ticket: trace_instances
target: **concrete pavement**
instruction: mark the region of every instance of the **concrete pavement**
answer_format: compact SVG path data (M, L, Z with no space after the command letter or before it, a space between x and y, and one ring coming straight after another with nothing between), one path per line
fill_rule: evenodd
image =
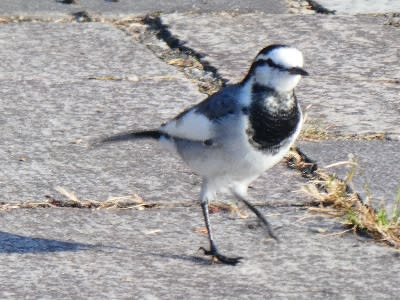
M144 15L148 13L160 12L167 13L178 11L182 12L189 11L203 12L224 11L262 11L268 13L285 13L287 9L284 1L261 0L251 1L252 2L237 0L230 1L224 0L208 1L196 0L162 1L154 2L156 1L136 0L119 0L115 1L111 0L40 0L33 1L15 0L3 0L1 7L2 15L8 15L13 16L17 15L30 16L60 16L80 11L86 11L93 15L112 16L120 17L130 15Z
M313 142L304 137L297 145L321 166L345 160L350 152L358 158L362 170L354 180L355 189L365 196L364 182L368 182L376 208L382 198L389 205L393 204L400 181L398 168L400 107L399 100L398 27L391 25L392 16L353 16L289 13L289 5L282 1L229 2L185 1L158 5L150 1L80 1L76 4L63 4L56 1L3 1L0 5L1 108L0 187L2 204L42 203L49 199L60 201L67 198L55 189L60 186L84 200L104 201L109 198L138 194L148 206L137 209L94 209L68 208L16 209L0 211L0 253L2 260L0 280L0 298L5 299L229 299L395 299L400 292L397 282L399 251L345 230L339 221L309 213L304 205L311 199L300 190L307 180L281 162L252 185L251 194L272 225L281 241L279 245L267 238L253 215L242 219L235 213L216 209L211 217L220 246L227 254L245 256L243 262L235 267L210 264L197 249L208 244L198 203L199 178L180 162L153 143L125 143L92 150L87 146L89 139L134 128L150 128L172 117L186 107L202 100L218 79L236 81L242 77L252 59L259 49L274 41L295 44L305 53L306 67L313 76L302 81L297 92L304 107L309 105L309 123L313 128ZM92 22L78 23L69 14L82 10L95 17ZM156 11L161 13L158 25L154 28L140 17ZM349 169L337 167L331 171L343 176ZM229 201L229 196L223 196L220 201Z

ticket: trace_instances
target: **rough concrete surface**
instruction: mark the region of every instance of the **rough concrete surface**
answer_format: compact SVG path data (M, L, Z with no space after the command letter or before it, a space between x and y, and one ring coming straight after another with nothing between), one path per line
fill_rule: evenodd
M306 180L282 162L255 182L249 190L253 200L269 220L281 243L270 240L251 213L246 219L233 212L216 211L211 216L218 244L225 254L244 256L243 261L236 267L210 263L198 249L208 246L201 211L197 201L200 181L185 165L153 143L124 143L95 148L87 146L92 139L134 128L142 129L157 126L206 96L199 91L198 82L177 67L167 63L158 52L169 47L161 41L158 48L148 44L139 31L132 35L108 22L29 21L10 23L3 17L0 23L0 131L2 138L0 149L0 201L2 205L30 200L41 201L48 195L57 199L64 197L54 190L60 185L80 198L103 201L110 197L138 194L147 202L160 205L142 210L57 208L0 210L0 299L347 299L396 299L400 291L397 280L399 251L345 230L340 220L310 213L304 205L311 199L300 191ZM307 68L312 75L301 82L297 93L304 107L312 103L309 114L323 128L332 124L336 135L375 133L382 132L395 138L399 135L399 100L398 27L386 25L386 16L360 16L286 15L284 2L274 2L274 14L258 13L245 14L240 11L267 11L261 1L248 2L204 1L159 2L107 1L83 1L69 5L44 0L40 1L0 1L0 16L34 15L44 17L69 14L75 9L116 17L162 11L161 20L181 43L203 57L225 79L235 81L241 78L258 50L274 41L297 45L305 54ZM350 152L359 158L362 174L354 179L356 189L361 189L365 179L374 197L392 201L399 183L398 159L398 141L332 141L298 142L300 148L321 166L345 160ZM348 169L339 167L332 170L342 177ZM229 194L217 200L231 200ZM177 9L182 13L166 14Z
M395 274L400 270L398 266L399 253L348 232L345 236L335 235L341 229L338 224L329 219L316 217L302 220L305 211L289 211L285 208L263 210L273 224L281 240L279 244L265 238L262 228L248 229L251 219L230 219L228 215L219 213L212 216L220 246L227 254L245 256L244 262L235 267L209 264L198 250L199 246L206 246L206 235L194 232L197 226L202 226L200 207L189 208L135 211L97 211L68 209L15 210L1 214L0 255L4 256L0 276L1 298L52 299L175 299L183 297L187 299L224 299L228 298L255 299L363 299L373 296L377 299L394 299L400 291L395 275L382 278L382 274Z
M372 1L374 0L355 0L351 1L343 0L318 0L317 2L327 9L335 11L336 14L367 14L390 13L396 13L400 12L400 2L396 0Z
M2 0L0 11L0 15L45 16L52 16L63 15L73 13L80 11L85 11L91 14L110 16L143 15L147 13L161 12L188 11L204 11L208 12L219 11L262 11L268 13L285 13L287 9L285 1L264 0L248 1L236 0L232 1L224 0L216 0L212 1L196 0L162 1L130 0L120 0L116 1L110 0L70 0L71 4L63 4L69 0L35 0L31 1L23 0Z
M75 190L81 197L103 198L114 193L117 186L126 183L127 178L123 171L118 178L107 175L102 183L102 175L112 172L122 172L117 168L111 171L109 167L118 164L118 156L108 156L108 164L99 164L102 159L94 160L96 151L88 148L89 139L135 127L144 128L155 126L178 113L180 109L200 100L204 97L180 72L156 58L143 46L134 42L121 31L111 26L98 23L78 24L25 23L5 25L0 30L2 45L1 49L4 65L1 77L3 84L2 101L5 112L1 116L3 143L1 154L4 165L2 169L2 200L37 199L53 193L56 185ZM123 165L128 166L132 159L120 158ZM122 78L124 80L107 80L108 77ZM27 41L27 36L39 36ZM14 36L12 40L4 38L10 35ZM149 156L146 165L152 164ZM128 184L121 190L127 191ZM162 175L145 179L158 178ZM165 104L159 106L160 101Z

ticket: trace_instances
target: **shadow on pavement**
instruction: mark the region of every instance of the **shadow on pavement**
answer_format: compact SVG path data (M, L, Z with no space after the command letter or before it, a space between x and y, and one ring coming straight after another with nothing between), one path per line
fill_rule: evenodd
M162 253L148 252L144 253L143 251L143 254L157 257L183 261L188 261L197 264L204 265L208 265L212 264L210 258L205 256L203 259L203 257L193 256L174 254Z
M0 231L0 253L44 253L48 252L71 251L76 251L87 250L94 247L93 245L71 242L67 242L55 240L40 238L36 238L9 233Z

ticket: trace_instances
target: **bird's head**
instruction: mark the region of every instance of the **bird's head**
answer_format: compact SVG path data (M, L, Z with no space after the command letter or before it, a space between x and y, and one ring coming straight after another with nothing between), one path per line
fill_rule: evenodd
M255 59L245 80L253 77L254 83L271 88L279 92L288 92L294 89L302 76L307 76L308 74L303 68L303 55L298 49L285 45L270 45L259 52Z

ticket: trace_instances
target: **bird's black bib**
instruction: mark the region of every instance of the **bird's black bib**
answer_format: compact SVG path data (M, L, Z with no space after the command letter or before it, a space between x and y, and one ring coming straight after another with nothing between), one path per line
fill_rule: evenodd
M284 141L294 134L300 120L301 115L299 110L294 92L290 92L290 95L284 94L285 95L280 94L269 88L259 85L254 85L252 91L252 99L254 99L249 108L249 117L250 123L247 132L249 137L249 141L255 148L266 151L277 152ZM275 97L276 102L274 109L271 108L271 104L267 100ZM286 102L291 101L292 105L288 106Z

